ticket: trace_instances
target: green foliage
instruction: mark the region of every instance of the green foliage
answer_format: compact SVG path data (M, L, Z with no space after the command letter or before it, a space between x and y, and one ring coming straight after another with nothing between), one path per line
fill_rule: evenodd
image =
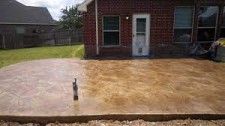
M220 45L225 46L225 39L220 39L219 41Z
M84 54L84 46L82 45L74 45L72 46L62 46L46 47L28 48L24 49L6 50L0 50L0 68L1 68L8 65L13 64L24 61L35 60L41 59L56 58L83 58Z
M68 30L72 30L81 28L83 26L82 17L82 13L78 11L78 6L79 5L75 6L68 8L68 7L64 9L62 9L62 12L63 14L59 22L61 28Z

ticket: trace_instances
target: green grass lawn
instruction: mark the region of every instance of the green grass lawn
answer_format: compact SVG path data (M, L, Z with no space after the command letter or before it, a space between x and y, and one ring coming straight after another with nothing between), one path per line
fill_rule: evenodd
M23 49L5 50L0 50L0 68L1 68L8 65L18 63L24 61L35 60L39 59L58 58L82 58L84 55L84 47L81 43L80 45L66 46L62 46L46 47L28 48Z

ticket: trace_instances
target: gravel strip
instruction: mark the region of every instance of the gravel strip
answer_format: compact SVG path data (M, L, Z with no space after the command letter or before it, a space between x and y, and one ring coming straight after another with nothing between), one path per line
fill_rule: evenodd
M177 120L165 122L149 122L141 120L131 121L106 121L102 120L100 121L91 121L87 123L52 123L45 125L48 126L225 126L225 120L214 120L210 121L196 120ZM40 126L40 124L35 124L31 123L27 124L21 124L14 122L7 122L1 121L0 124L0 126Z

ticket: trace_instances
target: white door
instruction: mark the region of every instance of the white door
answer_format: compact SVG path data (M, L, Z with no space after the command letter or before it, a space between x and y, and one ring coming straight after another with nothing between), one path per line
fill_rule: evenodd
M149 51L150 31L150 15L148 14L136 14L134 15L133 16L133 37L132 48L132 52L133 56L149 56Z

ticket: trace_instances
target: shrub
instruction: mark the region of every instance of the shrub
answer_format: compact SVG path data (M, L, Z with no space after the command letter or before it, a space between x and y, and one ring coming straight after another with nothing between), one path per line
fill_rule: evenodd
M223 39L219 39L219 41L220 45L225 47L225 38L221 38Z

